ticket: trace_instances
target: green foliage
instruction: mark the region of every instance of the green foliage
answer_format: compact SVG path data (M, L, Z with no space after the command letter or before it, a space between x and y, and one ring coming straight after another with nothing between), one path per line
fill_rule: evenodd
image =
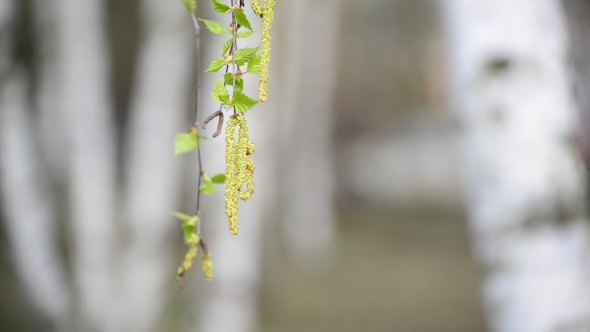
M222 24L218 22L202 19L198 19L203 22L204 22L208 29L212 32L216 34L224 34L228 32L227 28Z
M242 31L244 32L240 32L236 34L236 37L239 38L247 38L253 35L255 33L252 31Z
M249 22L243 9L241 8L239 9L237 9L235 13L236 21L239 25L243 26L249 30L252 31L252 28L250 22Z
M211 64L207 70L205 71L208 72L216 72L218 71L225 66L226 66L225 60L220 58L216 58Z
M245 65L248 62L254 57L255 57L257 52L258 52L258 47L254 48L246 48L238 49L236 53L235 60L236 65L241 66Z
M212 99L216 102L222 104L229 104L230 100L229 92L227 90L224 84L218 79L213 89L212 94Z
M258 75L260 74L260 67L261 57L259 56L255 56L248 62L247 73Z
M233 86L233 82L234 76L230 73L228 73L224 75L224 81L226 85ZM244 82L242 77L235 77L236 87L236 91L242 91Z
M196 11L197 5L196 0L182 0L184 5L188 13L191 14Z
M226 5L220 0L213 0L213 6L217 13L222 14L224 14L232 9L230 7Z
M212 180L213 183L221 184L225 183L226 179L226 178L225 174L221 173L222 174L218 174L213 177Z
M227 41L226 42L223 47L223 51L222 56L225 56L229 51L232 45L233 39L234 38L232 38Z
M185 7L187 11L187 12L191 13L190 5L188 0L182 0Z
M214 193L218 191L216 186L213 182L211 178L206 171L203 174L203 178L204 182L200 187L199 189L201 193L206 194L210 194Z
M206 194L211 194L217 192L218 190L215 184L213 183L203 183L199 189L201 193Z
M190 152L199 148L199 138L196 134L190 133L180 133L176 135L175 144L175 155L177 156L181 154Z
M252 109L258 102L258 101L252 99L240 91L235 91L234 93L232 106L238 111L236 112L242 113L246 112Z
M184 238L186 244L197 244L199 240L198 236L195 232L198 225L198 216L190 216L182 213L174 212L172 214L176 217L183 222L181 226L184 232Z

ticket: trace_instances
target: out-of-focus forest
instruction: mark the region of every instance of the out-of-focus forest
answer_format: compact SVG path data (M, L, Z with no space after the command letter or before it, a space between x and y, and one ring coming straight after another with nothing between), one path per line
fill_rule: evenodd
M206 69L226 40L201 27L202 53L196 55L193 23L179 0L0 0L0 266L0 331L238 331L406 331L475 332L590 331L589 233L586 212L586 169L590 159L588 83L590 8L583 0L454 0L276 1L268 101L246 114L256 149L256 191L252 200L240 205L240 235L230 236L221 193L204 197L202 223L214 266L214 280L206 283L198 266L187 274L183 291L177 286L176 269L186 252L180 226L169 211L194 211L198 174L195 155L174 157L174 135L191 128L197 61ZM201 145L205 169L213 175L224 171L223 135ZM208 99L217 75L203 74L203 102L198 106L201 120L219 107ZM198 17L220 21L208 1L198 1ZM246 78L246 90L256 96L257 78ZM246 8L255 31L261 31L261 22ZM239 45L257 45L259 34Z

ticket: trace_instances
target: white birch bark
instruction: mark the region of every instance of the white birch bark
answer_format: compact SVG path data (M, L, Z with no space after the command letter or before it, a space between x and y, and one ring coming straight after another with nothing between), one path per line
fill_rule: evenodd
M12 257L19 278L36 311L51 322L54 328L60 331L68 331L70 300L70 292L66 285L65 271L56 240L56 225L55 212L51 193L47 186L47 175L41 167L39 152L36 148L35 131L30 114L30 105L28 101L28 89L24 71L19 68L9 76L5 76L0 95L0 173L1 195L6 229L8 234Z
M590 239L587 219L584 214L585 186L586 180L573 144L572 135L576 121L571 91L570 76L566 70L567 35L562 8L558 0L532 0L510 1L484 0L454 0L441 2L445 8L446 20L451 43L454 109L462 124L461 145L464 158L465 194L475 257L483 267L483 293L485 307L492 331L509 332L590 331L590 273L589 269Z
M79 301L79 330L104 331L112 321L113 287L112 273L115 250L114 203L117 198L117 189L115 185L115 152L112 110L108 88L109 78L104 22L104 0L59 0L54 4L58 11L58 28L59 83L60 104L67 141L68 161L68 196L72 235L72 262Z
M305 271L316 274L328 271L333 260L336 231L336 220L334 204L334 169L332 152L333 106L332 100L337 72L337 51L340 16L342 6L331 0L312 1L302 0L278 5L279 10L283 5L288 29L284 43L287 50L285 64L287 73L281 82L283 95L280 112L283 136L279 142L282 146L281 153L285 174L283 184L283 210L285 217L284 226L288 251L296 264Z
M169 292L170 281L174 279L177 264L180 258L172 255L170 243L181 240L171 237L180 225L169 213L181 205L182 179L181 167L182 157L174 158L174 137L179 132L188 132L191 123L186 113L193 108L187 105L187 97L192 95L192 67L194 43L190 29L192 25L182 4L156 0L143 0L141 4L145 40L139 54L137 75L135 81L135 92L132 99L127 149L125 155L128 159L125 172L127 181L124 219L128 226L127 252L123 266L125 281L120 292L127 294L120 312L120 331L154 331Z
M58 23L57 16L58 8L51 2L44 0L35 0L33 4L34 8L32 12L34 21L34 30L33 41L35 45L36 64L38 69L36 98L34 106L37 115L35 121L39 131L38 135L42 159L47 167L47 172L52 182L62 184L67 177L66 139L65 139L63 114L59 110L59 87L56 83L56 79L59 75L59 60L57 56L57 29Z
M214 271L214 280L205 286L210 290L204 294L202 288L198 290L198 296L202 296L201 311L195 321L196 330L203 332L227 331L238 332L256 331L258 309L257 304L258 291L262 275L262 268L264 223L273 204L276 191L274 177L276 165L274 141L278 130L275 116L279 103L276 86L279 82L272 72L276 69L271 62L268 102L257 105L246 114L251 140L256 146L253 158L256 168L254 175L255 191L251 199L246 202L240 202L239 215L240 228L238 236L231 236L224 207L223 193L203 196L202 206L202 234L210 248ZM202 148L204 169L211 174L225 172L225 152L224 133L217 138L203 143ZM201 120L219 108L209 96L215 81L221 74L205 74L202 89L203 98L200 113ZM225 38L212 37L203 49L203 60L201 68L206 68L213 59L220 56ZM258 76L245 75L245 93L252 97L258 97ZM220 20L209 5L205 5L199 16L229 24L228 20ZM238 47L251 47L259 45L259 34L247 39L239 39ZM261 31L261 21L252 14L251 9L246 8L252 26L255 31ZM209 135L215 131L216 124L215 120L206 130ZM202 27L203 34L211 33Z
M23 67L13 67L12 58L12 46L13 20L15 19L14 2L3 0L0 4L0 74L2 81L0 88L0 191L8 240L17 274L35 310L52 324L53 328L62 331L68 331L69 307L70 294L67 288L64 267L58 249L56 233L56 223L53 199L47 183L47 175L42 166L40 155L36 140L37 134L31 115L30 88Z

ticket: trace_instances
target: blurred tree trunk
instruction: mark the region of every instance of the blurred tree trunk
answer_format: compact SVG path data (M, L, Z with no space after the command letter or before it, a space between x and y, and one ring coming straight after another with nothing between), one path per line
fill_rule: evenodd
M192 92L192 67L194 43L190 20L181 2L173 3L157 0L142 0L141 4L142 30L145 36L139 55L134 94L132 98L126 149L125 177L127 185L125 189L124 220L128 228L125 244L126 253L122 267L123 277L120 291L128 294L120 303L119 331L156 331L161 315L166 304L164 300L170 291L169 286L179 260L170 244L181 240L175 237L180 227L169 212L180 207L182 188L182 162L187 159L174 157L173 145L175 133L188 131L192 122L186 115L190 108L187 98Z
M48 174L45 169L38 142L38 130L32 115L33 103L29 97L32 93L29 72L13 58L15 41L15 25L19 17L14 2L9 0L0 0L0 195L4 219L13 261L16 267L17 275L36 312L42 318L40 323L47 330L67 331L69 327L70 293L66 286L65 270L58 249L54 199L49 188Z
M571 38L571 47L570 57L573 68L573 72L575 97L578 105L580 116L580 127L577 132L577 141L586 166L590 170L590 67L590 3L586 0L563 0L564 7L566 11L568 19Z
M443 2L451 47L454 109L462 125L461 141L468 215L472 233L474 255L483 267L483 293L485 307L492 330L500 332L547 331L590 331L590 260L590 234L584 206L586 178L574 145L573 135L577 119L571 92L571 80L566 68L568 38L564 13L558 0L499 1L495 0L453 0Z
M287 31L285 35L272 41L284 45L278 52L284 53L286 72L282 80L283 84L282 108L280 113L282 126L281 139L281 166L285 173L281 182L284 199L282 209L285 216L284 225L288 252L298 267L309 273L320 274L329 270L333 262L334 246L336 234L336 219L334 207L334 169L332 151L333 119L334 121L333 96L336 83L340 16L342 12L342 6L331 0L309 1L294 1L276 8L284 8L282 18L286 20Z
M108 325L113 323L114 282L113 275L116 254L115 207L118 191L116 186L115 137L111 100L108 89L110 76L104 22L104 0L59 0L54 6L58 9L57 46L59 75L56 79L59 91L59 108L67 142L67 178L69 217L72 233L72 264L76 287L79 330L92 331L104 331L113 329Z

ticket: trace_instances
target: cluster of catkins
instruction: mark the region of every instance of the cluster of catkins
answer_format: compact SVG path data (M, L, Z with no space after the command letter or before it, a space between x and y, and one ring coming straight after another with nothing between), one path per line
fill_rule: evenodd
M254 146L249 139L248 128L246 120L242 114L229 117L226 128L226 188L225 195L226 213L229 219L229 229L234 236L238 233L238 203L239 199L245 201L249 199L254 191L254 186L253 175L255 167L253 161L248 157L254 153Z

